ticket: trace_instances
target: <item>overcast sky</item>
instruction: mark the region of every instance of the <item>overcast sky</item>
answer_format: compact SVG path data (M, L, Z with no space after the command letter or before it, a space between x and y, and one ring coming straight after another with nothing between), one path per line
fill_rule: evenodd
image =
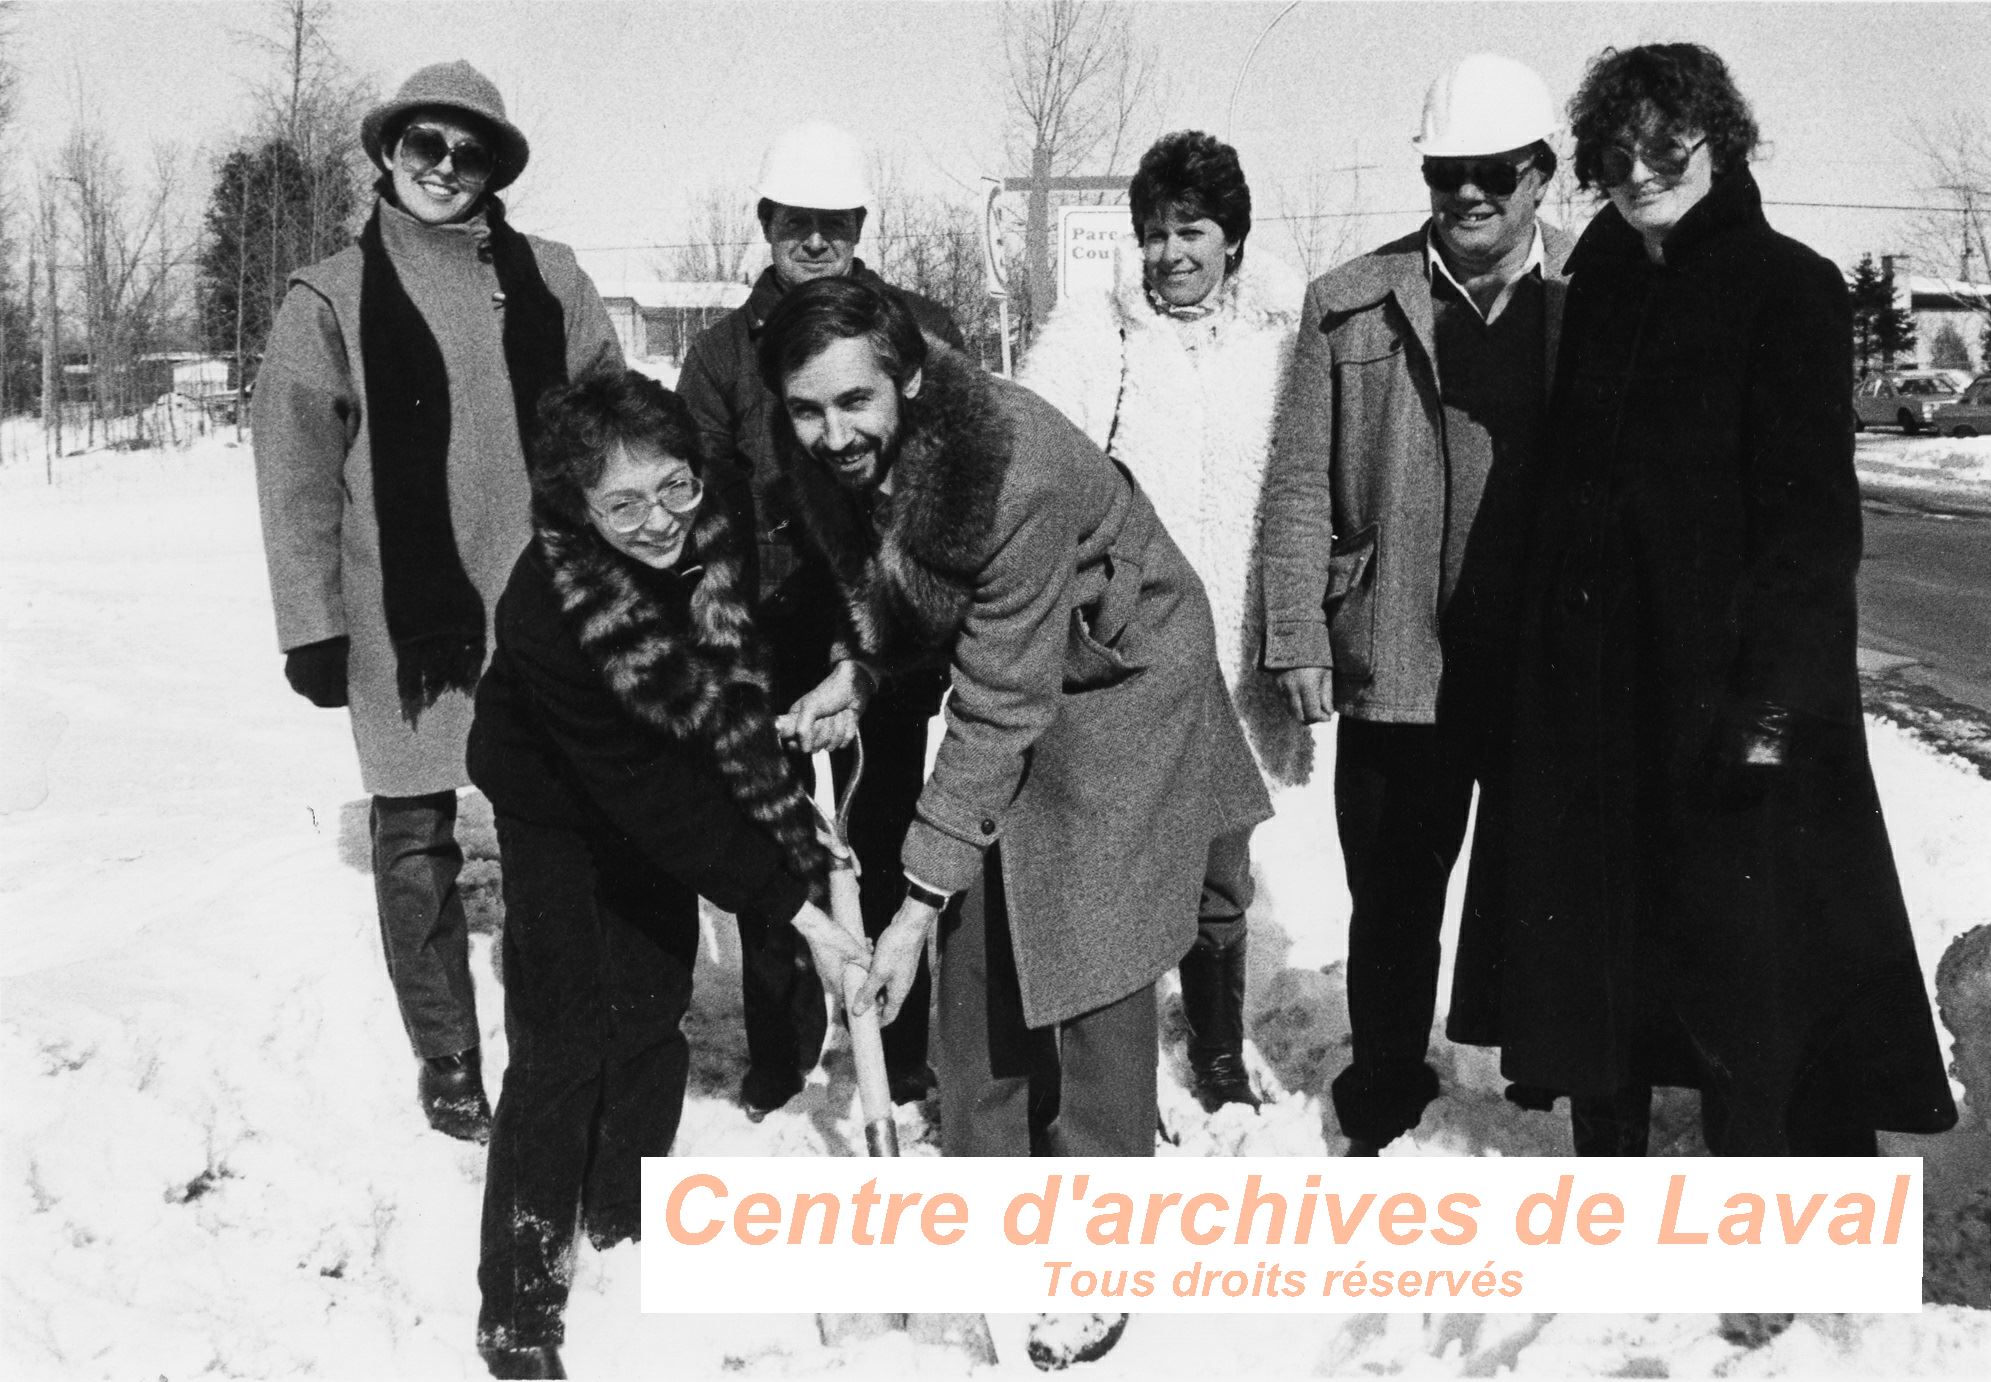
M973 198L978 174L1023 171L1001 168L1002 58L999 7L956 0L927 3L399 3L350 0L335 5L330 32L342 56L389 91L420 64L464 56L496 79L533 144L533 162L512 199L523 226L589 248L681 239L691 190L716 181L747 197L769 136L801 118L832 119L898 159L908 180ZM1253 185L1263 248L1292 257L1280 215L1300 210L1307 172L1362 164L1360 208L1398 213L1357 220L1349 248L1366 248L1415 225L1425 197L1410 144L1426 85L1443 66L1472 51L1498 50L1534 65L1562 99L1601 47L1681 37L1707 43L1728 59L1774 148L1756 171L1771 201L1911 205L1931 200L1914 146L1915 129L1965 107L1991 117L1991 6L1980 4L1366 4L1306 3L1275 25L1252 59L1230 133ZM138 162L151 139L179 139L199 151L203 169L248 120L247 86L268 60L231 35L272 24L267 5L187 3L27 3L14 12L24 77L21 169L62 135L82 99ZM1138 32L1161 47L1168 97L1152 132L1193 125L1224 134L1228 101L1247 53L1282 4L1146 3L1136 6ZM1772 221L1844 264L1866 249L1902 249L1903 212L1771 206ZM1331 209L1348 209L1346 173ZM632 255L623 273L641 277L643 255Z

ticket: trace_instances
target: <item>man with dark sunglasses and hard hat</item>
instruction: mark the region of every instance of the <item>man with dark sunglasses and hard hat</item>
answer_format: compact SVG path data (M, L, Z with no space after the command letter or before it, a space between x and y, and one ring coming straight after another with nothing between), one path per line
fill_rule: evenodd
M1339 713L1335 776L1336 816L1352 903L1346 973L1353 1057L1331 1090L1350 1155L1371 1155L1417 1125L1439 1086L1425 1055L1434 1014L1447 883L1463 843L1475 786L1497 770L1520 552L1539 461L1568 236L1536 219L1554 168L1555 105L1538 74L1511 58L1477 53L1449 68L1430 86L1417 139L1432 214L1422 227L1316 279L1306 297L1264 496L1265 657L1294 716L1313 724ZM1498 861L1474 850L1468 904L1491 899Z
M758 627L769 649L775 707L787 710L828 678L857 675L854 669L833 667L829 648L840 617L834 582L802 544L790 487L780 469L774 429L779 407L758 374L757 351L764 323L788 290L819 278L853 278L897 295L927 337L959 350L964 338L945 307L921 295L885 284L856 254L871 196L864 149L848 131L814 121L790 128L774 140L762 168L757 215L772 258L746 302L699 335L686 356L677 386L699 426L715 486L729 486L754 517ZM862 743L863 771L849 814L849 842L862 863L861 907L868 934L880 935L898 910L906 885L897 861L924 779L927 722L937 710L945 683L936 675L889 686L871 698L855 730ZM742 979L749 1066L739 1097L750 1116L760 1117L797 1094L818 1058L826 1025L822 985L786 928L744 915ZM933 1083L927 1060L927 980L925 968L904 1016L884 1034L888 1076L895 1103L922 1099ZM851 772L850 724L804 715L799 749L835 748L840 787Z

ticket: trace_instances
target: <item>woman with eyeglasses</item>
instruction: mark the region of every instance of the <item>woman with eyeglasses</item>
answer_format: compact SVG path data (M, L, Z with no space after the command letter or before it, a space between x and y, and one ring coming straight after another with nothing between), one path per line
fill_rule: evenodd
M639 1236L640 1159L670 1152L685 1095L690 1049L680 1026L691 997L700 894L735 914L745 908L796 927L824 975L869 962L868 946L843 932L818 905L828 857L774 730L742 561L751 536L704 481L697 429L681 398L633 370L595 373L546 397L531 455L532 536L496 606L496 648L479 692L469 747L470 776L493 804L503 862L505 995L509 1058L491 1140L481 1236L479 1346L495 1376L555 1376L576 1231L601 1247Z
M1835 265L1769 226L1750 166L1758 125L1720 57L1698 44L1661 44L1599 54L1570 105L1577 179L1609 197L1573 252L1550 423L1550 468L1530 559L1514 727L1515 771L1505 799L1483 801L1481 818L1503 833L1513 871L1502 915L1469 917L1459 942L1453 1035L1496 1040L1521 1094L1568 1095L1578 1153L1641 1156L1649 1146L1652 1085L1697 1087L1708 1149L1726 1155L1874 1155L1877 1129L1936 1133L1956 1119L1867 753L1856 669L1855 577L1862 535L1850 429L1851 337L1847 290Z
M290 686L318 707L349 707L370 814L372 857L383 951L419 1071L418 1094L430 1124L453 1137L482 1142L489 1130L454 827L474 690L488 651L489 611L529 530L522 428L540 392L592 367L622 363L607 312L568 248L513 230L496 195L525 169L529 146L492 83L464 62L425 67L362 120L362 145L381 171L376 201L355 246L293 275L254 384L254 450L278 635Z

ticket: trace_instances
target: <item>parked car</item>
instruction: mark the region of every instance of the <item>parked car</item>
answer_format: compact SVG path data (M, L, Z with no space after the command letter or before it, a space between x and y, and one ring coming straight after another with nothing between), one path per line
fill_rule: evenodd
M1991 372L1979 376L1967 387L1956 401L1944 404L1936 409L1931 422L1932 430L1958 438L1991 434Z
M1871 426L1899 426L1906 435L1915 435L1930 423L1937 408L1956 399L1959 391L1946 370L1916 370L1893 372L1880 371L1870 375L1856 385L1853 400L1855 430Z

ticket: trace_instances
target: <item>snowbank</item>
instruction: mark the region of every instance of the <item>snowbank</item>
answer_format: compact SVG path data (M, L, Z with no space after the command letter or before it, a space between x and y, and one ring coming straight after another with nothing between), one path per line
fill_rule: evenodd
M49 487L39 459L0 467L0 1096L5 1108L0 1368L10 1377L476 1377L474 1271L482 1155L427 1131L414 1104L414 1072L385 983L365 862L364 811L344 716L310 709L284 687L267 603L248 454L222 436L180 452L100 453L61 459ZM1811 1317L1753 1353L1722 1341L1713 1316L1138 1318L1117 1350L1085 1373L1097 1379L1391 1373L1415 1376L1554 1375L1977 1375L1991 1355L1991 1314L1945 1306L1916 1317ZM1274 1101L1263 1114L1203 1115L1183 1091L1180 1015L1168 1004L1162 1099L1173 1155L1330 1154L1341 1142L1320 1093L1344 1059L1348 1033L1339 967L1345 908L1324 781L1286 797L1260 841L1262 888L1252 947L1254 1065ZM962 1376L955 1357L893 1337L826 1351L809 1316L645 1317L637 1309L637 1253L581 1250L566 1355L576 1376ZM1875 761L1929 974L1950 939L1991 918L1991 783L1876 722ZM731 1104L745 1063L731 925L708 925L691 1028L696 1064L679 1146L698 1154L857 1155L864 1146L846 1056L835 1051L804 1096L756 1126ZM1568 1151L1564 1120L1507 1106L1491 1055L1438 1042L1434 1057L1449 1091L1395 1155L1517 1155ZM474 967L491 1073L503 1064L501 997L489 963L495 871L487 812L466 803ZM1950 1212L1987 1179L1986 1132L1977 1120L1944 1138L1894 1140L1928 1157L1930 1217ZM1689 1098L1664 1103L1657 1139L1668 1152L1698 1153ZM910 1108L900 1130L910 1155L934 1155L933 1128Z
M1864 496L1921 505L1991 513L1991 437L1914 437L1864 432L1856 437L1856 463Z

